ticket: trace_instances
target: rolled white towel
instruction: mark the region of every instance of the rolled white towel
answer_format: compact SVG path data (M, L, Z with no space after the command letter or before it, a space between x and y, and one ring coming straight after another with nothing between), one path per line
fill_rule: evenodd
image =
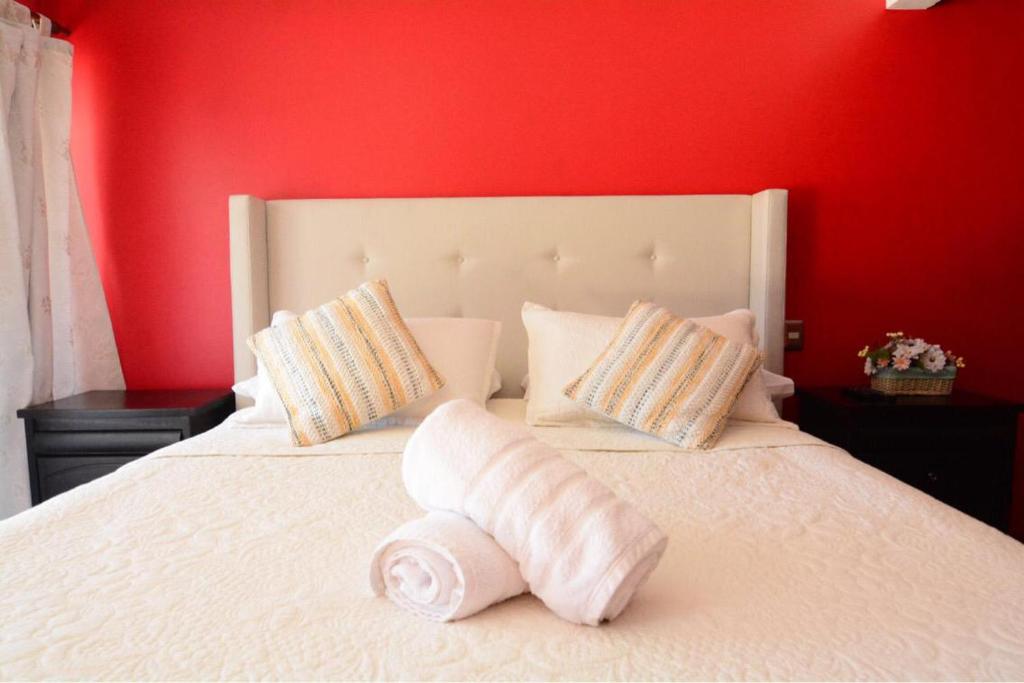
M390 534L377 548L371 561L370 582L374 595L385 595L401 607L432 620L451 621L467 617L493 604L525 592L527 587L515 563L493 539L470 520L454 513L435 511L403 525Z
M408 441L403 458L403 478L409 494L427 510L447 510L467 516L494 538L517 563L532 592L560 617L573 622L594 625L617 616L658 563L668 539L653 523L553 448L535 439L527 429L496 417L470 400L455 400L442 405L428 416Z

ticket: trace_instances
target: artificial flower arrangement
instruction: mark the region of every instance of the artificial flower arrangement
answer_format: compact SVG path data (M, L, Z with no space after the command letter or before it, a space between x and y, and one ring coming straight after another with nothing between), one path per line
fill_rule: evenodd
M965 367L964 359L949 351L945 351L938 345L926 343L923 339L907 337L901 332L889 332L887 344L873 350L867 345L857 355L865 359L864 372L871 377L872 388L886 394L942 395L951 393L954 380L958 369Z

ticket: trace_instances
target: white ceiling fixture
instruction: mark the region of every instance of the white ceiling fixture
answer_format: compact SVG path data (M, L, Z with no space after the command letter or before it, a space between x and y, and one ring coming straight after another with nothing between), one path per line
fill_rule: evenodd
M941 0L886 0L886 7L890 10L910 10L927 9L937 4Z

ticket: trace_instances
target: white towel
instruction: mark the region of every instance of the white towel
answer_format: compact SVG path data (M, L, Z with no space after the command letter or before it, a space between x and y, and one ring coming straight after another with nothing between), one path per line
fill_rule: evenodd
M385 594L398 605L415 613L436 621L451 621L467 617L493 604L525 592L527 588L514 561L495 543L494 539L465 517L448 512L432 512L424 517L408 522L391 533L376 549L371 563L370 584L375 595Z
M594 625L617 616L659 561L668 540L655 525L580 468L561 456L556 450L534 438L526 428L498 418L471 401L455 400L438 407L412 435L403 456L403 480L412 498L427 510L447 510L466 515L492 536L517 563L532 592L560 617L573 622Z

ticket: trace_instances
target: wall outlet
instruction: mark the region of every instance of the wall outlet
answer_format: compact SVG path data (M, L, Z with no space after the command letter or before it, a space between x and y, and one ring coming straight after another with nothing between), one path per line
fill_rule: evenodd
M801 320L786 320L784 324L785 338L784 349L787 351L799 351L803 349L804 343L804 322Z

